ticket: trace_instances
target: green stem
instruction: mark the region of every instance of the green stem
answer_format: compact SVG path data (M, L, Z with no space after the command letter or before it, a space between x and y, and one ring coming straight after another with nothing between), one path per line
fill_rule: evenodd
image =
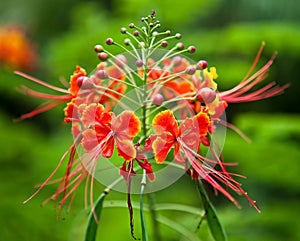
M143 173L143 177L141 183L140 200L140 215L141 223L142 237L142 241L148 241L148 236L146 224L145 219L143 204L143 197L146 184L146 172L144 169Z

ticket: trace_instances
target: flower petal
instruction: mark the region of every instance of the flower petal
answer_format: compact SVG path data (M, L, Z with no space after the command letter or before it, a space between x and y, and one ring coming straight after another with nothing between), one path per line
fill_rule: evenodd
M113 128L115 133L121 133L122 131L122 135L127 136L131 139L132 139L137 135L140 130L141 127L140 124L138 117L134 114L134 112L129 111L125 111L118 115L113 122Z
M130 161L136 157L136 149L135 149L133 144L131 140L122 139L117 137L115 140L116 141L116 145L119 156L122 156L126 161Z
M152 123L154 131L159 135L163 133L163 132L167 132L171 133L174 137L177 137L179 133L179 129L175 118L173 114L170 110L164 110L156 115L153 120Z
M98 144L99 146L99 141L96 134L95 130L91 129L86 129L82 134L82 139L81 143L85 150L88 152L92 151Z
M203 112L199 112L194 118L196 127L200 136L206 136L209 129L210 123L210 119L207 113Z
M111 122L113 117L113 113L105 111L103 105L94 103L93 104L87 105L83 111L81 120L83 124L85 127L89 127L96 124L105 126L109 127L111 126Z
M85 69L81 68L80 66L76 66L76 69L70 79L70 86L69 90L72 95L75 96L77 95L80 89L80 88L77 83L77 81L79 77L86 76L86 72Z
M159 136L155 139L152 145L154 156L155 159L157 163L162 163L166 158L170 150L174 144L175 142L174 138L171 137L173 136L168 135L172 138L167 138L166 135L164 139Z

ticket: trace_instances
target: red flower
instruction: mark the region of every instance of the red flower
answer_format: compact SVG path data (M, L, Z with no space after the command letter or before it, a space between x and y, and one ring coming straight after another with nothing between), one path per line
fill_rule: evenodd
M185 150L187 147L197 152L199 148L201 136L206 136L209 128L210 122L209 117L207 113L201 112L192 118L186 118L179 127L173 114L170 110L166 110L161 112L155 116L152 122L153 128L156 134L156 138L152 144L155 159L157 163L162 163L166 158L171 148L174 147L174 156L176 161L180 162L184 162L184 159L181 155L181 151Z
M94 151L108 158L111 157L114 151L114 146L115 144L119 155L123 157L127 161L129 161L136 157L136 150L132 142L134 137L137 135L140 130L140 123L138 117L134 113L129 111L125 111L115 117L114 112L105 112L103 105L99 104L91 104L86 107L86 109L83 113L82 120L83 124L91 127L83 132L82 146L89 152Z
M219 181L236 192L245 196L248 200L250 204L259 210L255 202L250 199L247 194L226 170L225 165L213 150L212 151L215 157L215 160L211 160L200 155L199 153L201 136L206 136L209 128L209 118L207 114L203 112L198 113L195 117L185 119L179 127L173 114L170 110L165 110L156 115L153 120L153 128L157 136L152 145L155 159L157 163L162 163L166 158L172 147L174 147L174 159L178 162L184 163L188 173L190 173L193 178L201 178L208 182L214 188L222 193L237 206L240 206L237 202L226 189L219 184ZM213 163L214 166L218 165L221 169L221 172L211 166Z

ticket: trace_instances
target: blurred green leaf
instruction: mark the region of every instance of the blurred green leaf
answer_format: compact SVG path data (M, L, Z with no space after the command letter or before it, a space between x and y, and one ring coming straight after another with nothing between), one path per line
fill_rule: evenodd
M200 194L205 212L205 217L208 223L211 233L215 240L216 241L227 241L227 235L224 228L221 223L219 219L216 211L211 201L210 201L205 189L200 179L199 179L196 184Z
M89 216L89 219L87 228L86 232L85 241L95 241L96 239L97 229L99 224L98 223L98 222L100 219L102 209L104 200L107 194L107 192L103 192L98 198L95 204L94 210L92 210ZM97 216L98 220L96 220L95 215Z

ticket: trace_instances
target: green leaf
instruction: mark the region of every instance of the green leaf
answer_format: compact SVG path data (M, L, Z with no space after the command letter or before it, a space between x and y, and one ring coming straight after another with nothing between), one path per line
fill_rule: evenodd
M197 185L198 191L199 189L200 194L203 204L203 206L205 210L205 215L212 235L216 241L227 241L227 235L224 228L221 223L217 215L217 213L213 205L209 199L209 198L205 189L203 186L202 182L198 179Z
M88 224L85 237L85 241L95 241L96 237L97 230L98 224L97 220L95 219L94 215L97 215L98 219L99 220L100 220L101 210L102 212L103 203L104 199L108 193L109 192L104 191L98 198L95 204L95 206L94 211L91 211L91 212L88 219Z

